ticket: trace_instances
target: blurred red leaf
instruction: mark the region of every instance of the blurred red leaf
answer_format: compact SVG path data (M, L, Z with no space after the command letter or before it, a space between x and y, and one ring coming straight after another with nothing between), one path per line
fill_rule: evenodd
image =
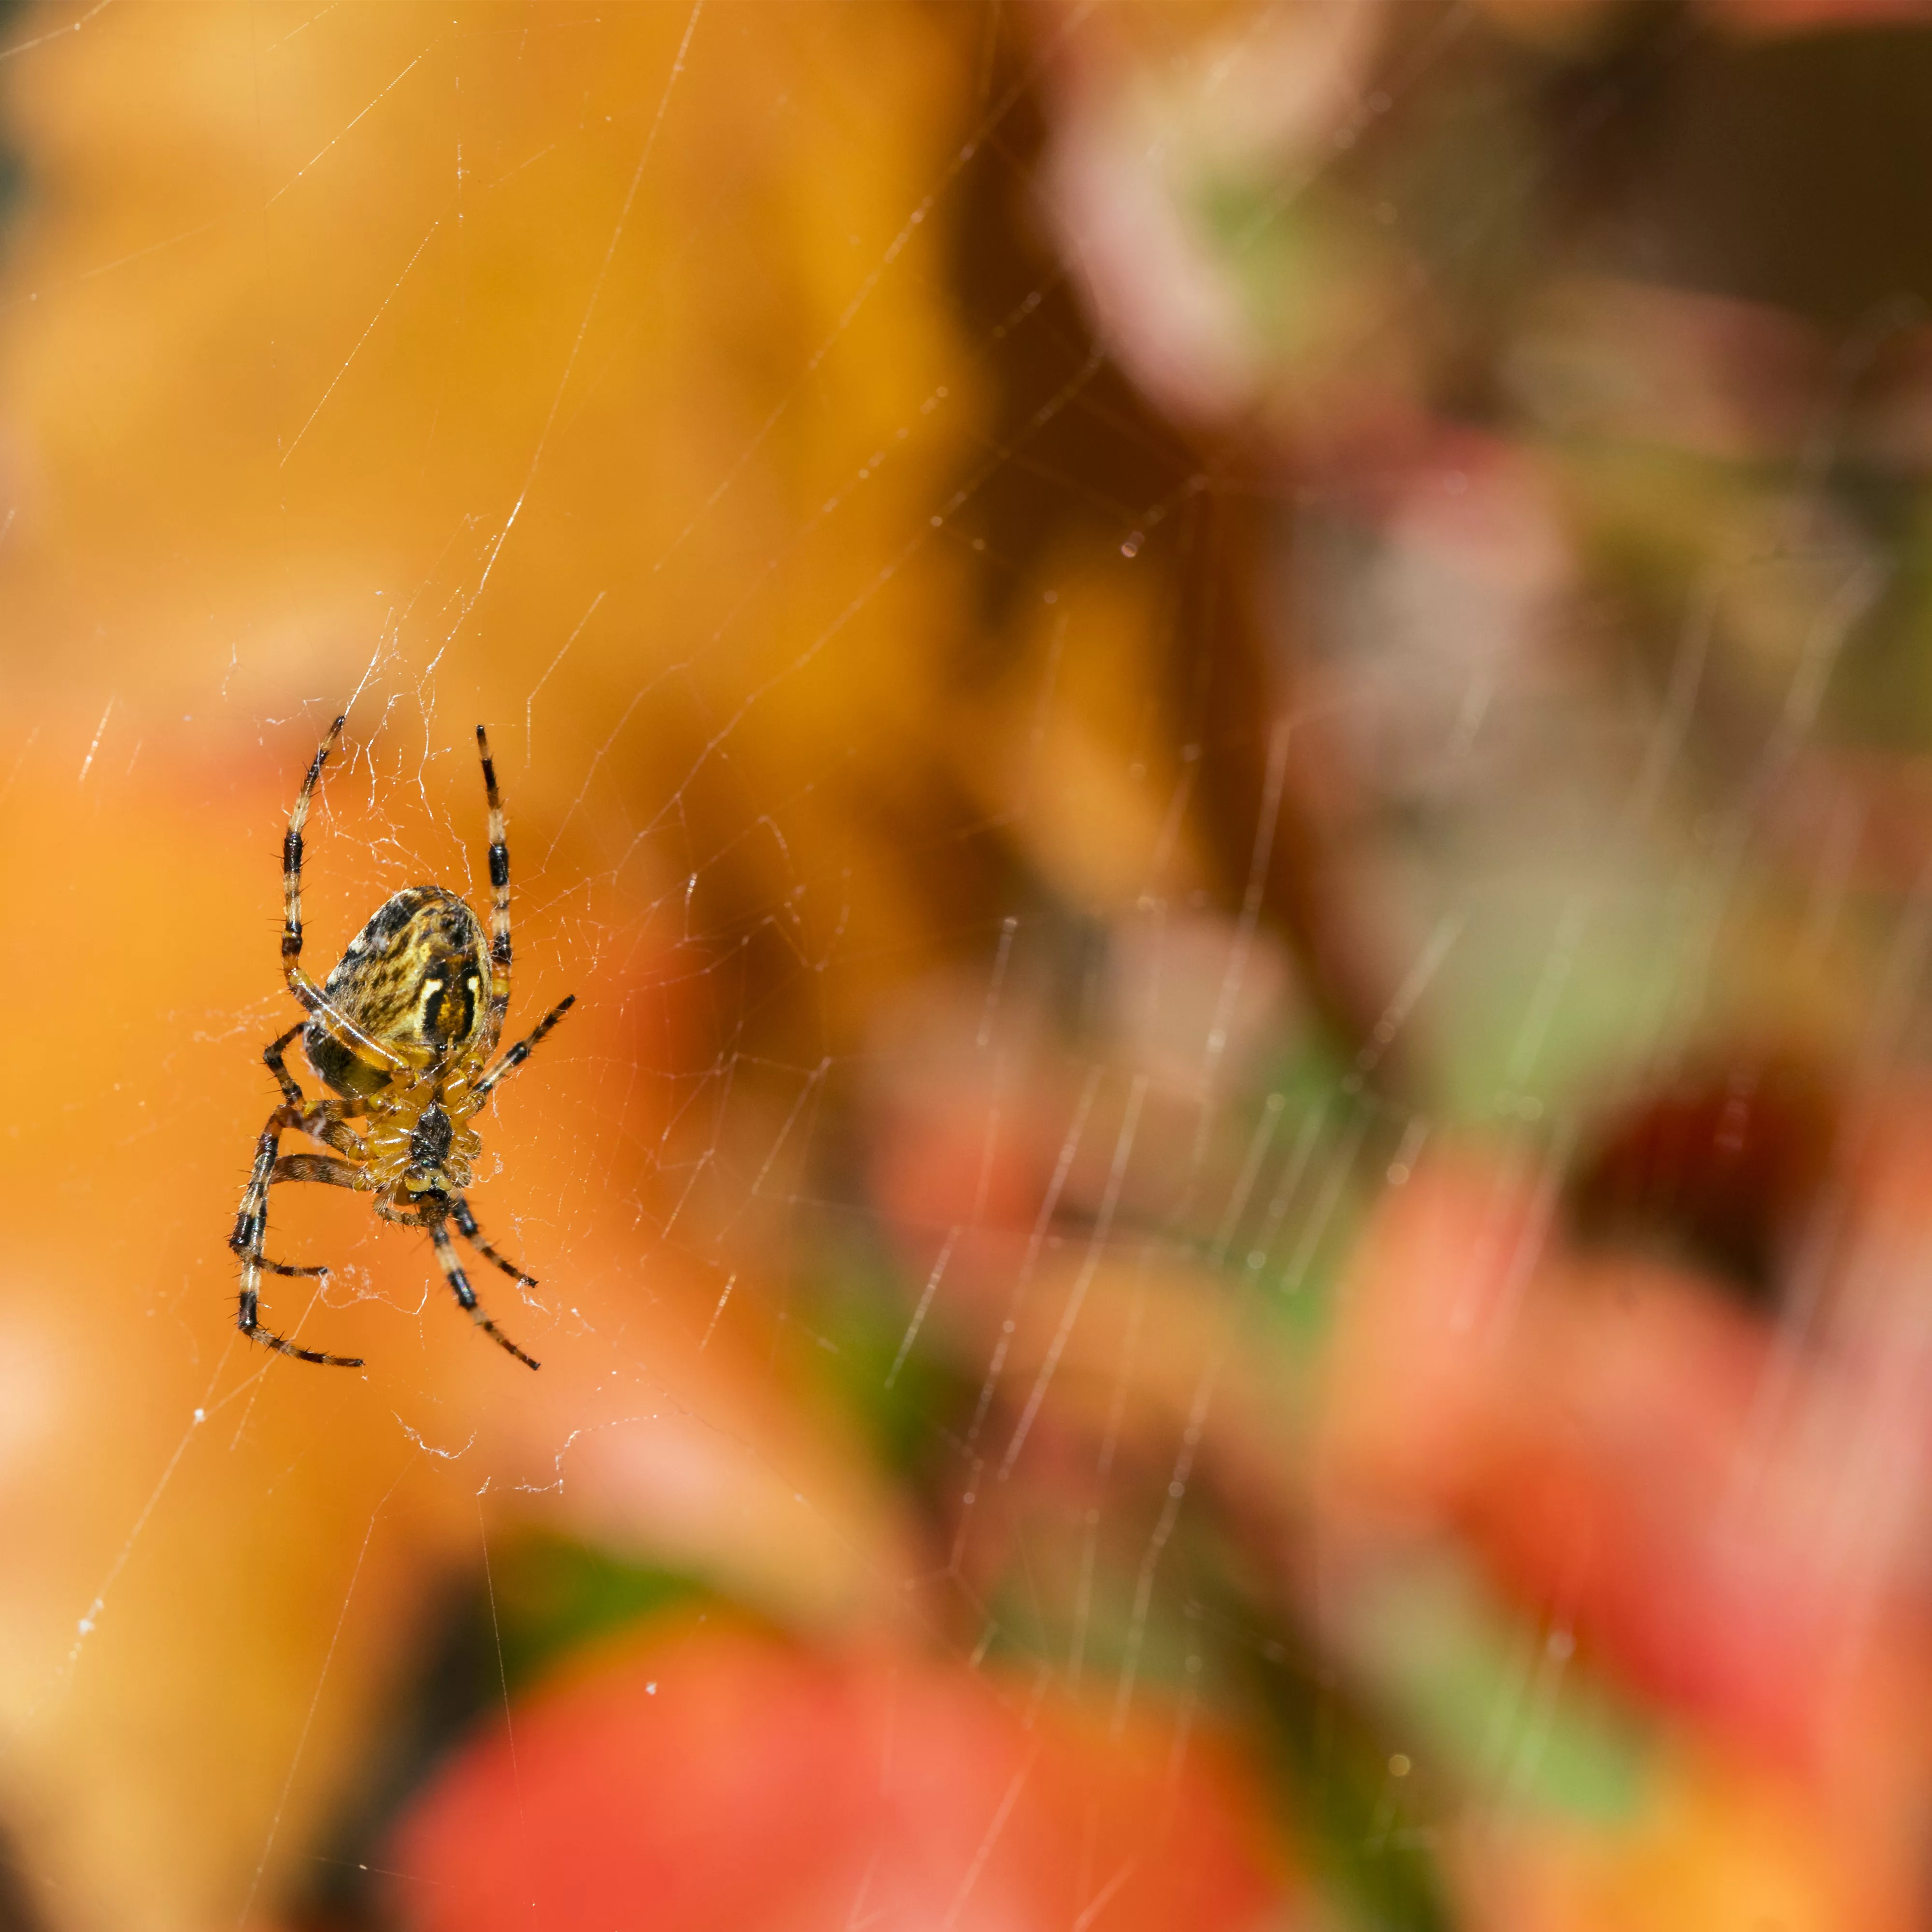
M1233 1928L1280 1924L1283 1885L1252 1790L1197 1732L1183 1748L1172 1721L1138 1718L1114 1735L1103 1718L971 1671L886 1651L832 1657L746 1633L686 1630L572 1678L515 1711L512 1726L460 1755L402 1824L388 1858L398 1916L419 1932L483 1932L539 1922L556 1931L836 1927L993 1928Z
M1543 1193L1505 1172L1444 1159L1393 1196L1360 1258L1331 1367L1324 1502L1336 1526L1357 1543L1410 1534L1428 1522L1467 1539L1509 1596L1576 1635L1630 1687L1778 1763L1816 1772L1861 1736L1897 1688L1903 1548L1921 1464L1862 1377L1780 1352L1772 1330L1682 1271L1633 1262L1588 1262L1553 1236ZM1820 1526L1836 1522L1840 1540L1822 1561Z

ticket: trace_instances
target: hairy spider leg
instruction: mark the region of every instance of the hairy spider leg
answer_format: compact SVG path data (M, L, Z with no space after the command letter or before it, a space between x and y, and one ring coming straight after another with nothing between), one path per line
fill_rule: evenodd
M484 727L479 724L476 730L488 806L488 868L492 893L490 920L491 976L489 1004L482 1036L493 1049L500 1036L511 998L512 956L508 861L506 818Z
M310 1182L356 1190L362 1187L362 1171L350 1161L328 1156L298 1154L280 1155L275 1162L271 1178L271 1186L286 1182Z
M328 1001L322 990L299 964L304 940L301 913L301 886L304 830L312 798L325 762L338 742L346 718L346 713L335 718L312 760L291 813L284 842L283 864L284 920L280 944L284 975L291 993L309 1013L323 1013L356 1044L394 1070L401 1070L406 1064L400 1057L364 1034Z
M443 1218L427 1220L427 1223L443 1272L460 1304L471 1314L472 1319L502 1347L534 1370L541 1366L538 1362L522 1350L483 1312L460 1265Z
M279 1138L283 1132L304 1126L302 1109L285 1102L271 1115L259 1138L254 1162L230 1244L242 1262L243 1276L236 1323L242 1334L287 1355L321 1365L362 1367L362 1359L345 1358L304 1348L262 1324L259 1318L260 1273L326 1275L326 1268L301 1268L268 1261L261 1252L266 1227L268 1193L277 1168Z
M575 1003L574 994L567 996L542 1020L531 1034L509 1048L495 1066L487 1072L472 1090L479 1105L500 1082L520 1066Z
M288 1045L303 1031L306 1022L299 1022L264 1048L264 1060L290 1106L300 1111L299 1130L352 1160L363 1158L365 1150L362 1142L346 1125L346 1120L366 1112L367 1102L359 1096L347 1100L327 1096L311 1107L298 1084L287 1070L284 1055Z
M521 1286L532 1288L538 1285L536 1278L531 1276L499 1252L484 1238L465 1198L460 1196L452 1197L452 1214L463 1238L477 1251Z
M326 1278L330 1272L326 1264L290 1264L270 1258L263 1252L268 1190L284 1173L292 1156L277 1157L280 1135L294 1129L352 1154L360 1145L344 1123L338 1107L326 1100L313 1109L285 1064L285 1048L302 1029L300 1023L264 1048L264 1060L285 1098L259 1137L256 1158L230 1244L243 1260L244 1278L238 1308L238 1325L245 1334L298 1358L330 1365L361 1366L361 1361L304 1348L263 1327L259 1319L259 1274L262 1270L282 1277Z
M287 1070L284 1056L287 1048L303 1030L307 1022L302 1020L263 1048L263 1059L282 1093L285 1102L292 1107L306 1108L306 1098L298 1083Z
M284 843L283 869L285 921L281 937L281 955L285 976L291 992L308 1011L316 1012L325 1004L321 989L299 964L304 941L301 912L301 881L304 844L303 835L312 797L324 764L339 740L346 716L337 716L314 756L302 786L292 808Z

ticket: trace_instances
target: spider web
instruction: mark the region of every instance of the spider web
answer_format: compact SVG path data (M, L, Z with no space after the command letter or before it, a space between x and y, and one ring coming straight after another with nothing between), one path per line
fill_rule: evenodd
M1268 1520L1240 1500L1244 1454L1292 1459L1342 1256L1445 1130L1504 1136L1546 1196L1572 1148L1584 1096L1666 1059L1745 977L1763 805L1818 737L1840 656L1884 601L1893 560L1840 518L1821 485L1790 513L1797 533L1726 562L1654 627L1666 640L1620 683L1578 641L1577 584L1551 495L1524 465L1448 434L1421 458L1258 461L1310 397L1397 347L1428 293L1322 267L1336 212L1427 197L1351 172L1351 153L1430 104L1492 29L1454 7L1393 28L1374 8L1261 8L1136 39L1093 6L202 11L100 1L16 15L0 63L26 160L7 301L18 425L1 566L25 647L8 670L0 832L16 872L12 1332L0 1355L20 1570L6 1598L4 1788L16 1863L50 1924L269 1924L307 1901L358 1896L356 1808L386 1777L371 1738L420 1676L454 1600L486 1614L514 1732L500 1583L520 1538L586 1546L818 1636L896 1618L932 1655L1090 1699L1120 1735L1146 1717L1186 1763L1193 1727L1229 1693L1229 1657L1279 1654L1276 1601L1216 1541ZM305 1344L368 1358L338 1376L251 1352L234 1330L224 1240L272 1093L260 1046L293 1022L276 961L280 838L305 763L329 719L350 722L310 820L304 962L320 976L388 893L420 881L487 892L473 725L491 731L509 812L516 948L511 1038L568 992L579 1004L482 1122L476 1206L486 1234L540 1279L523 1292L478 1262L471 1278L494 1317L544 1364L530 1378L451 1306L427 1242L374 1222L361 1201L278 1190L269 1251L327 1261L327 1284L272 1280L268 1319ZM1526 1802L1554 1738L1610 1750L1616 1717L1568 1690L1568 1624L1514 1624L1442 1586L1506 1652L1467 1786L1493 1821ZM1753 635L1777 723L1693 836L1672 818L1706 689L1714 608L1768 616ZM1375 1768L1355 1834L1392 1872L1442 1820L1400 1780L1437 1745L1387 1653L1334 1707ZM1238 306L1189 309L1217 236L1263 306L1293 273L1389 294L1340 317L1294 317L1310 346L1284 402ZM1480 313L1516 212L1544 186L1528 148L1502 145L1432 246ZM1922 932L1908 918L1876 947L1895 992L1865 1035L1874 1055L1909 1034ZM1563 386L1569 337L1525 323L1510 370L1526 418ZM1799 925L1830 945L1851 863L1827 832ZM1306 884L1310 824L1335 823L1342 890ZM1131 1870L1093 1877L1092 1924L1132 1906ZM1258 686L1221 676L1210 639L1246 636ZM1426 1878L1386 1883L1408 1923L1435 1922ZM1184 177L1206 212L1162 227L1159 195Z

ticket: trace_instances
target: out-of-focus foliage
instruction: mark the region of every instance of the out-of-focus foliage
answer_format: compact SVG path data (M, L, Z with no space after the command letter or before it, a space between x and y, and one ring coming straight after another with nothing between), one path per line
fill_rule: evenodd
M1298 0L244 7L113 3L22 10L0 52L12 194L0 318L0 854L8 892L0 1254L0 1805L24 1923L65 1928L819 1926L1903 1928L1927 1912L1928 1502L1926 758L1932 26L1880 0ZM490 723L510 798L520 1018L574 990L578 1008L490 1113L478 1213L542 1280L512 1326L545 1365L514 1382L443 1300L425 1256L350 1199L277 1196L276 1251L338 1273L274 1284L280 1318L370 1366L342 1378L242 1352L224 1235L272 1088L257 1056L293 1018L274 958L282 818L322 725L354 698L308 844L310 945L326 955L400 884L479 877L471 725Z
M1048 1702L1001 1696L1001 1687L874 1650L851 1658L808 1657L727 1631L688 1627L549 1690L525 1706L518 1731L472 1756L402 1827L394 1852L399 1916L430 1928L489 1928L539 1913L569 1924L649 1922L664 1927L877 1922L987 1927L1106 1918L1120 1927L1251 1927L1268 1910L1279 1882L1250 1793L1220 1772L1204 1738L1177 1779L1163 1728L1136 1723L1124 1734Z

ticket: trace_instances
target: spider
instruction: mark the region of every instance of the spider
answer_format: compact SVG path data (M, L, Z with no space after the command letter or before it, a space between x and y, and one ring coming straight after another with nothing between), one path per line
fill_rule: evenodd
M439 886L413 886L393 896L376 912L320 987L302 968L301 885L304 827L318 778L346 721L337 717L315 754L290 818L282 857L285 911L280 952L287 985L306 1016L263 1050L283 1097L262 1131L230 1244L242 1263L237 1325L249 1337L302 1361L353 1368L363 1361L301 1347L259 1321L260 1275L326 1278L328 1269L272 1261L262 1252L270 1189L281 1181L310 1181L372 1193L377 1216L426 1231L457 1301L496 1342L533 1370L540 1366L486 1316L458 1261L448 1223L485 1259L525 1288L536 1282L486 1242L464 1194L482 1143L472 1124L500 1080L517 1070L575 1002L568 996L491 1066L512 994L512 944L505 817L485 730L476 730L488 807L488 866L492 895L488 937L467 902ZM297 1036L327 1093L311 1106L285 1064L284 1053ZM279 1153L280 1136L298 1131L332 1150L328 1154Z

